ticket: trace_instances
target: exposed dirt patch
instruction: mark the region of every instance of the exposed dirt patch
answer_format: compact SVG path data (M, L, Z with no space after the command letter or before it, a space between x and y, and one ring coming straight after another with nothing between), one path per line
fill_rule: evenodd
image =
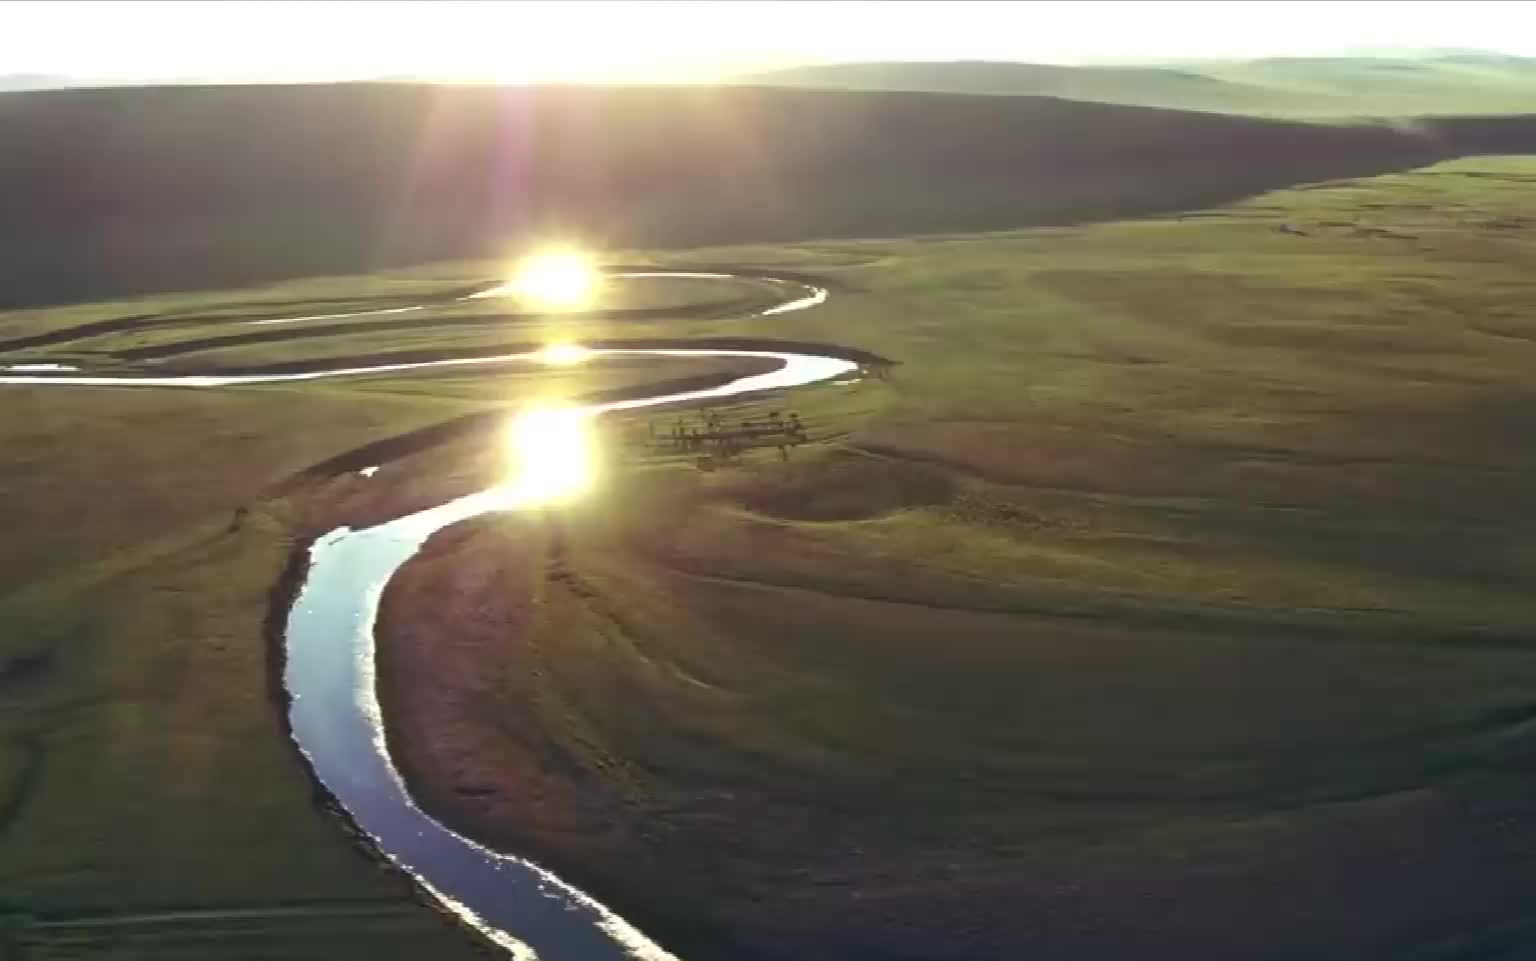
M387 728L392 754L429 810L453 810L477 826L515 813L557 834L601 834L600 820L578 800L545 787L559 761L540 741L531 678L539 670L533 653L523 648L534 621L550 545L549 532L536 517L508 515L488 524L452 528L436 536L391 582L381 603L378 655L381 700L391 721Z

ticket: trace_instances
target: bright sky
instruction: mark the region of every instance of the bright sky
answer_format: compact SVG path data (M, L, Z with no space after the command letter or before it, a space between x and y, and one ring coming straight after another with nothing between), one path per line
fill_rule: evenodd
M317 0L313 2L153 2L146 0L0 3L0 74L50 73L106 79L318 80L400 75L507 81L688 81L789 64L826 61L990 59L1067 63L1112 59L1236 58L1320 54L1382 47L1457 47L1536 55L1536 2L1276 0L1121 0L1050 2L883 2L567 0L551 2Z

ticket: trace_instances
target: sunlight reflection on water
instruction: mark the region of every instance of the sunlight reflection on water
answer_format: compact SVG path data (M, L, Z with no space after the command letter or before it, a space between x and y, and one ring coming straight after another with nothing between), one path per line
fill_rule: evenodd
M592 351L578 344L561 342L547 345L535 354L536 359L545 364L555 366L561 366L579 364L589 360L592 356Z
M509 459L509 478L501 490L508 509L546 506L570 500L590 490L596 475L596 455L591 409L577 407L538 407L522 412L509 423L506 436Z

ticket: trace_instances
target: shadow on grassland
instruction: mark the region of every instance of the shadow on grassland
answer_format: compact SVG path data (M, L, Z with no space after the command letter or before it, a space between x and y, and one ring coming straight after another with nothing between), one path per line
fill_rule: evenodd
M45 91L0 97L0 125L10 146L0 158L9 206L0 239L9 253L0 271L0 305L34 305L332 273L349 273L436 259L504 254L507 243L548 230L588 237L607 245L659 247L1062 224L1207 206L1294 184L1401 170L1468 153L1527 151L1536 140L1531 118L1448 118L1411 124L1321 125L1028 97L725 88L493 88L352 84Z

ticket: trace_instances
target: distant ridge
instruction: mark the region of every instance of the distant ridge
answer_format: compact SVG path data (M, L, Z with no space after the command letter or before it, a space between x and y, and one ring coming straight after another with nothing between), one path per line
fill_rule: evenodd
M39 73L13 73L11 74L0 74L0 92L12 92L64 88L82 85L80 81L65 76Z
M1297 183L1380 174L1469 153L1536 151L1536 118L1466 118L1411 124L1316 124L1037 97L728 87L494 87L340 83L284 86L180 86L38 91L0 96L0 182L6 186L6 216L0 219L0 302L23 305L370 269L446 258L498 256L524 238L570 233L618 249L994 229L1084 222L1210 206Z
M735 81L744 84L832 89L947 92L992 95L1029 95L1128 105L1270 116L1329 117L1395 115L1528 113L1536 109L1536 59L1474 50L1447 50L1416 57L1364 56L1276 57L1245 61L1215 61L1126 65L1071 66L987 61L842 63L805 66L743 75Z

